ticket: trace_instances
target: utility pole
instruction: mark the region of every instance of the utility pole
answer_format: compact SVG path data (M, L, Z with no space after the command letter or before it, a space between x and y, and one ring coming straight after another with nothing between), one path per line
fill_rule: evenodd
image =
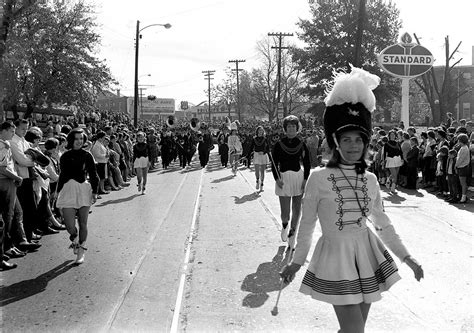
M283 37L288 36L293 36L293 33L284 33L278 32L280 33L268 33L268 36L277 36L279 39L279 45L277 46L272 46L272 49L278 49L278 63L277 72L278 78L277 99L277 107L276 118L278 121L278 107L280 102L281 90L281 53L282 49L288 49L288 47L286 47L282 46L283 38Z
M138 63L139 51L140 29L140 22L141 21L137 20L136 28L135 49L135 65L134 86L134 120L133 125L134 123L134 128L137 129L138 125L138 95L139 91L138 86Z
M210 80L215 79L213 78L212 77L213 74L214 76L215 70L207 70L201 72L204 73L205 79L208 80L208 108L209 120L209 124L211 121L211 93Z
M361 48L363 32L364 28L364 24L366 13L366 0L359 0L359 4L358 21L356 36L355 41L354 64L355 67L361 67L362 62L361 61Z
M138 90L139 90L140 104L140 111L141 119L143 119L143 91L147 89L148 88L139 87Z
M239 84L239 71L242 71L242 69L239 69L238 65L240 62L244 62L247 60L230 60L227 62L231 63L235 63L236 67L237 68L231 70L236 72L237 86L237 95L236 102L238 117L239 122L241 122L241 116L240 103Z

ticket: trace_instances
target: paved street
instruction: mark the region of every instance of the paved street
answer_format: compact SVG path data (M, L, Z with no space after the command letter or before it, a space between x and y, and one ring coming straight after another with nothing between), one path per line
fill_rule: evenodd
M72 265L74 258L65 232L43 237L41 250L16 261L18 269L2 273L1 302L2 332L99 332L176 331L199 332L207 331L336 332L339 327L331 305L315 301L297 292L304 272L282 291L277 317L270 313L275 304L279 286L278 272L285 263L285 249L279 235L279 208L271 172L267 173L264 192L255 193L253 171L242 168L235 177L218 163L218 155L213 153L209 167L203 170L195 160L191 169L183 171L175 167L150 173L146 195L138 195L134 179L130 187L104 196L93 208L89 221L89 236L85 263L80 266ZM367 325L367 332L473 332L473 263L472 232L474 204L450 205L423 190L415 191L400 191L396 196L384 192L385 207L402 239L412 253L422 264L425 271L425 279L418 283L407 266L397 262L402 278L379 302L373 304ZM321 232L316 229L315 241Z

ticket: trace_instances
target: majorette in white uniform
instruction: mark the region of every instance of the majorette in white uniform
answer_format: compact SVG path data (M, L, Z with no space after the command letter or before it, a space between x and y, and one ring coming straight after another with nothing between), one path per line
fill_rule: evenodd
M387 290L400 279L395 263L385 247L386 246L401 260L408 258L409 254L384 211L379 186L375 175L360 167L361 161L356 165L346 165L334 163L329 167L314 170L309 177L304 193L302 218L299 227L293 263L304 265L312 240L313 232L318 219L321 225L322 235L318 241L301 286L300 291L322 301L335 305L343 305L369 303L380 300L382 292ZM326 137L330 148L338 147L338 139L340 134L351 131L357 131L369 141L371 130L371 113L375 108L375 97L372 92L381 80L376 76L357 68L352 68L352 73L338 73L326 99L326 108L323 118ZM368 222L374 224L376 235L368 226ZM419 265L417 275L422 277L423 273ZM409 263L417 263L412 258Z

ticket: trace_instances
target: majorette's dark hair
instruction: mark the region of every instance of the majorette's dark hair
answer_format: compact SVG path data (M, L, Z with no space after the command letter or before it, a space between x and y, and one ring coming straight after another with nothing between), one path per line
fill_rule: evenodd
M67 141L66 149L72 149L74 144L76 134L81 134L83 138L83 147L87 142L88 138L83 129L79 128L74 128L76 129L72 129L68 134L66 139Z
M290 124L295 124L293 125L297 126L297 132L300 132L302 129L302 125L298 118L294 115L289 115L283 119L283 125L282 123L283 129L286 133L287 127Z

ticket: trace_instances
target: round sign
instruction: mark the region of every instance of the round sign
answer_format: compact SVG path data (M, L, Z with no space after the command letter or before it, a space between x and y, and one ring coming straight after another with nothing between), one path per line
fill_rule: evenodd
M396 77L407 78L415 77L423 74L431 68L434 62L434 58L430 51L421 45L400 43L392 45L384 49L378 57L379 63L383 70Z

